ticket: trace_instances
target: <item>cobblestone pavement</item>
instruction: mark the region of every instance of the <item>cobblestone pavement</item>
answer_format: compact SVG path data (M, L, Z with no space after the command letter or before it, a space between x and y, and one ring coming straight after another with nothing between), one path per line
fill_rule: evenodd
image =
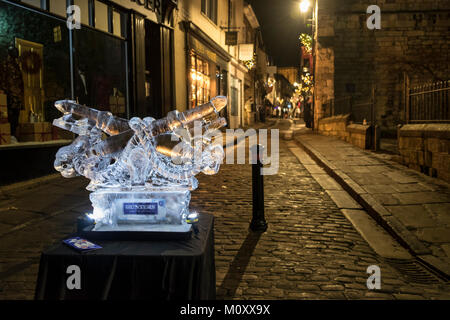
M60 240L76 229L76 220L79 215L89 209L88 191L84 189L87 184L87 180L80 178L68 180L59 177L48 181L16 191L4 192L0 193L0 299L33 299L39 264L40 253L55 242Z
M217 285L218 299L424 299L450 299L450 290L447 284L421 284L412 282L375 253L342 214L328 195L282 143L280 150L280 170L277 175L265 177L265 192L266 218L269 224L267 232L261 235L249 233L248 228L251 217L251 165L224 165L217 176L199 176L200 188L193 192L191 206L202 212L212 213L215 217L215 234ZM83 188L88 184L84 178L68 180L56 178L34 186L17 191L1 192L0 197L0 299L33 299L40 252L53 243L74 231L77 216L89 209L88 192ZM369 291L366 286L366 267L376 264L381 268L382 283L381 290Z
M280 150L280 169L278 175L265 177L265 193L266 219L269 224L268 231L259 237L248 232L252 209L251 204L251 169L249 165L233 165L223 166L218 176L206 176L201 178L199 189L193 193L192 204L202 210L216 215L215 230L217 289L218 298L251 299L419 299L445 298L450 300L450 287L445 284L424 284L413 283L375 253L344 216L329 196L282 143ZM367 277L366 270L369 265L379 265L382 273L382 289L375 291L368 291L366 284Z

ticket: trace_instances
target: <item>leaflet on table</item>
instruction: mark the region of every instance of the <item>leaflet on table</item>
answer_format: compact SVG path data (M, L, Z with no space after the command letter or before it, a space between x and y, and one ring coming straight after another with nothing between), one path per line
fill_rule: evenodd
M63 240L63 243L78 251L83 252L101 249L102 247L87 240L79 237L73 237L65 240Z

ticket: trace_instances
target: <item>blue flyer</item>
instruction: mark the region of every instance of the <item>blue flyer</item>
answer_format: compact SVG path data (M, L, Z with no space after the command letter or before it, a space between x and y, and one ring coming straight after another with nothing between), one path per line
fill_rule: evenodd
M101 249L102 247L91 242L85 239L83 239L79 237L75 237L64 240L62 242L78 251L84 252L94 250Z

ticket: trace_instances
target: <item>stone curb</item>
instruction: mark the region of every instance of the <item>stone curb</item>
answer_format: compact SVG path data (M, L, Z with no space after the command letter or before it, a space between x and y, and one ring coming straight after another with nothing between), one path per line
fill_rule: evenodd
M297 136L295 139L306 153L313 159L332 177L340 184L342 188L350 194L369 214L373 218L391 235L414 256L425 264L439 272L447 278L450 277L439 262L439 259L422 259L422 257L428 257L432 256L431 250L427 248L395 217L381 204L361 187L357 183L322 156L314 147Z

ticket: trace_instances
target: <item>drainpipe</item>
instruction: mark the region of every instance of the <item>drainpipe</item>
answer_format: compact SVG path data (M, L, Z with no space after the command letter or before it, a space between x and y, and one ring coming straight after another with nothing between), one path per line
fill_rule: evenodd
M251 111L255 112L254 121L256 122L257 119L260 120L257 114L257 109L256 90L256 86L257 70L256 60L255 63L255 67L253 71L253 78L254 82L253 86L254 92L253 96L254 102L254 110ZM257 32L254 32L254 55L256 51L257 40L256 33Z
M318 14L318 5L317 0L315 0L314 3L313 13L311 25L312 29L312 46L313 62L313 66L312 71L314 84L313 88L312 107L312 130L315 130L315 114L316 110L315 106L316 96L316 71L315 73L316 67L316 52L315 48L316 44L315 39L316 23L318 23L316 13L316 8Z

